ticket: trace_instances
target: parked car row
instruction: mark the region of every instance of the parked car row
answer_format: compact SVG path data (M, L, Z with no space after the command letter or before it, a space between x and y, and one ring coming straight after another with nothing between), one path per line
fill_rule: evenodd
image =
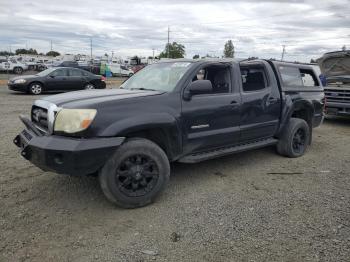
M134 74L133 70L125 65L113 62L108 63L104 63L98 62L93 63L81 61L61 61L57 62L49 61L42 62L34 61L24 62L12 59L10 60L4 59L0 61L0 71L13 73L17 74L21 74L27 70L43 71L49 68L56 67L69 67L76 68L91 72L94 74L100 74L106 76L117 76L130 77Z

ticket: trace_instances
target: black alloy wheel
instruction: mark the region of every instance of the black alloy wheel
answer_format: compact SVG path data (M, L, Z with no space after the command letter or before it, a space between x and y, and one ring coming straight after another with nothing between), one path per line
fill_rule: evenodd
M306 139L305 129L300 128L295 132L292 143L293 151L298 154L305 151Z
M126 196L131 197L137 197L145 195L152 190L157 183L159 176L159 171L155 161L148 156L140 154L138 154L127 158L121 162L116 171L116 182L120 189Z
M99 172L99 179L102 191L109 200L119 206L125 208L135 208L145 206L153 202L164 188L169 180L170 174L170 167L169 160L163 149L153 142L144 138L129 138L120 146L104 165Z

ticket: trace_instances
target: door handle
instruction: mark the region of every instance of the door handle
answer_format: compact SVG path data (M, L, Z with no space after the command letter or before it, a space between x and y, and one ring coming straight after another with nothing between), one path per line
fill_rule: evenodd
M234 105L238 103L238 102L234 100L229 103L232 105Z

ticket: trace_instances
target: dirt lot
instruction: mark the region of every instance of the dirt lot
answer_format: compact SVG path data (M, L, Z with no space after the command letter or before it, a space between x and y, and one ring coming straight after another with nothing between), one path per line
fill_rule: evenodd
M325 121L324 125L314 131L314 143L305 156L297 159L288 159L275 154L274 148L268 148L217 159L194 165L174 164L170 184L155 204L137 210L125 210L117 208L107 201L100 190L97 179L93 177L81 178L45 173L21 158L16 147L12 143L12 139L23 127L17 117L20 113L28 113L32 102L36 97L8 92L5 87L0 87L0 150L0 261L199 261L350 261L350 119L331 118Z

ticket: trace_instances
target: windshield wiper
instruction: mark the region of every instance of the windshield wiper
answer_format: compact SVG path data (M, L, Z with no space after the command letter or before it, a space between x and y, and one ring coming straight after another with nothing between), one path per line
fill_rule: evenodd
M129 90L141 90L154 91L158 91L158 90L146 88L140 87L142 88L132 88Z

